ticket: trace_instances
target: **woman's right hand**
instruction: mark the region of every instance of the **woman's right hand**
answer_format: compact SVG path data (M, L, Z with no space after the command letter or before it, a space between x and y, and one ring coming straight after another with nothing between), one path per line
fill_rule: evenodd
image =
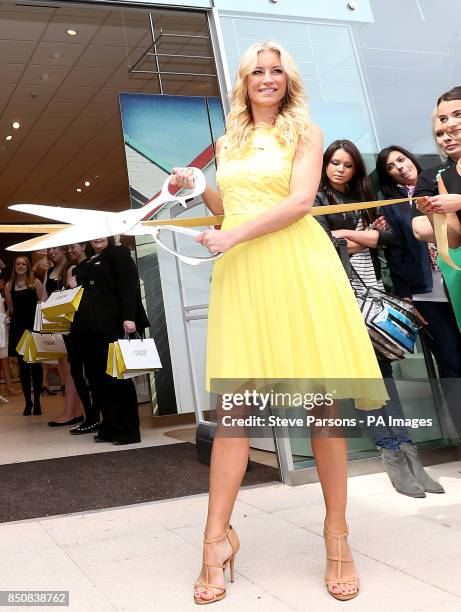
M77 286L77 280L75 276L71 276L68 281L69 288L76 288Z
M181 188L193 189L194 187L195 181L192 168L172 168L172 175L170 179L170 185L175 185Z
M431 198L427 196L422 196L424 197L417 198L416 201L416 205L417 209L425 215L428 216L432 216L434 211L432 209L432 203Z

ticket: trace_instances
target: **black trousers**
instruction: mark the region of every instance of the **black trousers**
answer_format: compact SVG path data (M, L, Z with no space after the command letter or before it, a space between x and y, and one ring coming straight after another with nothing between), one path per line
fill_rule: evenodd
M447 302L416 301L414 305L428 322L426 328L431 337L426 336L427 342L436 362L443 392L451 418L456 428L459 438L461 436L461 333L458 328L452 306Z
M109 340L102 336L95 334L71 334L69 338L69 359L71 371L76 387L84 408L87 422L92 423L99 422L101 413L102 419L99 429L99 436L104 439L117 442L128 443L140 441L139 420L136 391L132 380L117 380L106 374L107 358ZM84 378L88 379L88 386Z

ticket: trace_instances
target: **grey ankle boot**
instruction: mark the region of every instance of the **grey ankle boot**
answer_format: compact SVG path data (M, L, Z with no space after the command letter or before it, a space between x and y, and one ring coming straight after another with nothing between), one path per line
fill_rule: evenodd
M424 491L431 493L445 493L444 488L427 474L418 456L417 448L413 445L408 443L401 443L400 448L407 460L411 471L418 483L423 487Z
M402 450L396 451L392 451L385 448L381 448L381 456L383 465L395 489L400 493L408 496L420 498L425 497L425 493L423 487L418 483L410 469L406 456Z

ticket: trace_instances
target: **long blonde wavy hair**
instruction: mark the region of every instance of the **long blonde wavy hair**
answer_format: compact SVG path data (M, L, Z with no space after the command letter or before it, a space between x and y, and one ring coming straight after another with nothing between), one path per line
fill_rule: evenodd
M300 73L289 53L278 43L271 41L256 42L243 54L238 68L236 81L230 96L231 109L226 120L226 135L229 148L240 148L244 146L255 127L248 93L247 78L258 64L258 54L263 51L268 51L278 54L280 58L280 63L287 77L287 91L281 102L280 110L275 119L275 125L278 129L281 140L286 144L290 142L297 142L299 138L309 145L309 130L311 123Z

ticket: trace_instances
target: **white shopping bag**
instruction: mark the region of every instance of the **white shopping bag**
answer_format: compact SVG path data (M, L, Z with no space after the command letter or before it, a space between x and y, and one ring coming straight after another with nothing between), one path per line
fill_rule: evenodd
M36 361L54 359L59 359L67 355L67 351L62 334L44 334L32 332L31 336L30 349L32 359Z
M124 367L118 367L118 371L122 374L128 371L137 371L141 370L145 371L160 368L162 367L155 343L151 337L147 339L136 339L132 340L126 339L118 340L118 344L123 361Z
M36 308L33 331L48 333L69 333L71 324L71 320L67 316L73 318L73 315L58 315L51 321L46 318L43 314L43 309L46 303L42 303L38 302Z
M42 314L50 320L53 320L60 315L69 315L77 311L83 292L83 286L76 286L78 287L52 292L42 307Z
M151 369L142 370L138 369L134 370L126 370L126 368L118 342L109 343L108 352L106 373L114 378L121 379L126 379L135 378L151 372Z

